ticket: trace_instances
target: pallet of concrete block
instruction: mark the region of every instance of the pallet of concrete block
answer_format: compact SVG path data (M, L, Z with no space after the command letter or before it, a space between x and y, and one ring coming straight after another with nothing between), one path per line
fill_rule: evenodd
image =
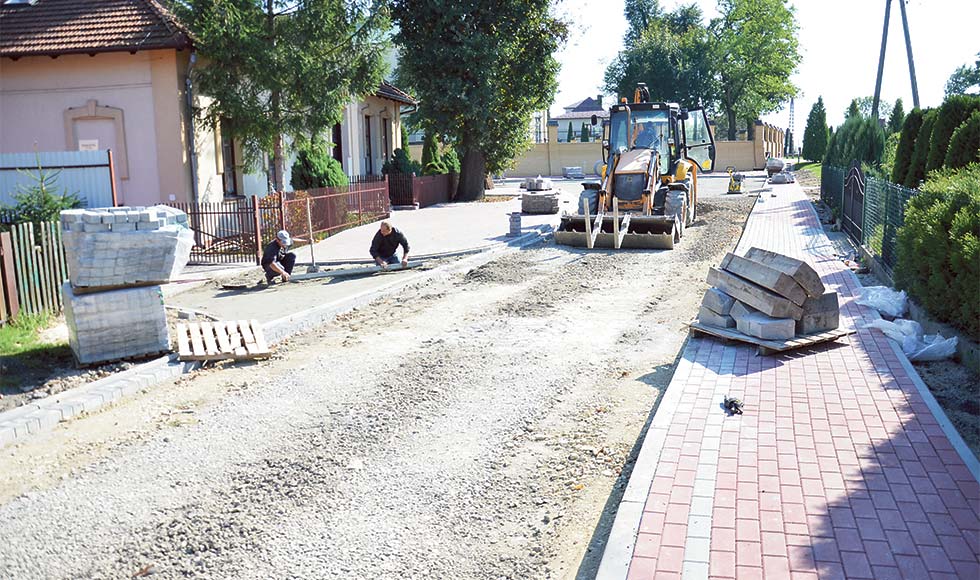
M61 213L62 236L71 285L77 288L101 288L166 283L177 277L187 262L195 238L188 227L186 214L178 209L165 206L148 207L121 207L67 210Z
M237 321L204 321L177 325L178 358L185 361L250 360L267 358L271 355L261 325L255 320L241 320Z
M526 178L522 184L523 188L529 191L549 191L553 189L553 181L549 178L544 178L539 175L535 178Z
M818 275L809 264L801 260L757 248L751 248L744 257L728 253L718 269L710 268L707 280L712 287L705 294L696 323L692 324L692 329L724 338L752 343L769 353L782 351L836 339L854 331L839 330L839 305L837 293L826 290Z
M66 282L62 288L65 316L69 334L69 344L79 364L84 365L127 359L140 358L171 351L165 311L160 286L147 286L86 294L75 294L70 284Z
M522 206L522 213L529 214L553 214L558 212L559 208L559 202L557 192L551 192L533 193L529 191L522 194L521 198Z

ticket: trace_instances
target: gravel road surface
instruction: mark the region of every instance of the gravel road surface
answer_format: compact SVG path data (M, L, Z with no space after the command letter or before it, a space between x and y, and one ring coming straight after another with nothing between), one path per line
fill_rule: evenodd
M61 425L49 436L3 451L0 473L0 578L127 578L142 572L154 578L587 578L593 573L640 435L671 372L703 292L705 272L735 244L754 197L705 200L698 222L674 251L587 251L542 244L504 256L465 274L411 287L283 344L272 361L215 368L152 389L106 411Z

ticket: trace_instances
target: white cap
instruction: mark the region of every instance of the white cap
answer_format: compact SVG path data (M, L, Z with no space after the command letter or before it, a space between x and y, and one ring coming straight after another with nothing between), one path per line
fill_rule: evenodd
M284 245L288 247L292 245L292 240L288 231L284 230L280 230L277 234L277 239Z

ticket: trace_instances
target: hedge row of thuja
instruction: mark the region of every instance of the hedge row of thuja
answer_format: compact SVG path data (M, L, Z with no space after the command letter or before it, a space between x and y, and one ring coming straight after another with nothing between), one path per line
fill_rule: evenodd
M976 340L980 340L980 163L972 163L955 171L944 170L931 173L918 194L909 201L906 207L903 226L897 232L898 261L895 270L895 280L898 287L904 289L932 315L965 331Z
M923 181L929 172L943 168L957 169L980 159L980 119L975 116L980 110L980 96L966 95L958 95L948 98L939 108L922 111L914 109L905 119L892 173L892 181L914 189Z

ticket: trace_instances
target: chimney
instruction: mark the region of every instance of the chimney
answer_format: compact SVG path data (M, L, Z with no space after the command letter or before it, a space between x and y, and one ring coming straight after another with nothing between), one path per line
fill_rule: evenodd
M603 99L601 94L599 94L596 99L598 103L598 108L601 109L602 109L602 101Z

